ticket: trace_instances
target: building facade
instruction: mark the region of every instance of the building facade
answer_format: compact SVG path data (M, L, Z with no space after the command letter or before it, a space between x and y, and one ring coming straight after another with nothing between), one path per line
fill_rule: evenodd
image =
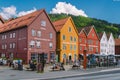
M78 50L79 52L78 53L82 55L84 50L87 50L87 35L83 27L82 29L78 29L78 33L79 37L78 42Z
M109 50L107 50L108 48L107 44L108 46L108 40L105 32L99 34L100 42L100 54L103 55L107 55L107 51Z
M94 26L87 26L89 27L84 27L84 29L87 35L87 45L86 43L87 49L87 53L90 54L97 54L95 53L99 54L100 52L100 41L98 35Z
M108 34L107 35L108 43L107 48L108 46L107 53L109 55L115 55L115 41L112 33Z
M4 23L1 25L0 26L0 39L1 37L0 46L0 56L4 56L10 58L20 58L27 63L32 59L37 60L38 60L38 54L44 53L44 55L45 59L49 62L50 60L55 58L56 48L56 33L55 29L52 24L45 10L39 10L32 13L26 15Z
M56 55L59 57L57 57L59 62L76 61L75 60L77 59L78 55L78 33L73 21L71 17L67 18L59 20L58 20L54 22L53 23L57 32L57 50Z
M116 39L115 40L115 53L116 55L120 55L120 38Z

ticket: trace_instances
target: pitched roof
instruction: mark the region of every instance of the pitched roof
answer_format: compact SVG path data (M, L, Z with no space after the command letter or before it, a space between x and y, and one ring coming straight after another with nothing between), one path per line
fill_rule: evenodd
M88 27L84 27L84 29L87 35L88 35L90 31L93 27L94 26L86 26Z
M87 37L87 35L85 31L84 28L79 28L77 29L79 34L83 31Z
M108 41L109 39L111 34L109 33L107 35L106 33L107 36Z
M101 39L104 33L105 32L102 32L98 34L99 38Z
M116 46L120 46L120 39L115 39L115 44Z
M42 10L39 10L29 14L23 16L15 19L13 20L8 21L2 25L0 27L0 33L11 30L16 29L21 27L30 25L34 19L36 19L37 16L44 11L44 9L40 9Z
M53 24L57 32L59 32L62 28L63 26L69 18L68 16L67 18L61 19L53 22Z

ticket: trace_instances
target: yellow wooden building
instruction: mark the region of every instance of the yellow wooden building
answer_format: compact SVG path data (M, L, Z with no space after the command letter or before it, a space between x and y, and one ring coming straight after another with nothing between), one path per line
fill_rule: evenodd
M57 41L56 39L57 45L56 43L57 47L56 45L57 48L56 53L57 58L56 56L58 62L65 62L65 64L68 60L68 62L70 61L74 61L78 59L78 33L75 25L74 24L74 23L71 17L70 17L63 19L55 21L54 23L53 21L53 24L57 32L57 39L56 37Z

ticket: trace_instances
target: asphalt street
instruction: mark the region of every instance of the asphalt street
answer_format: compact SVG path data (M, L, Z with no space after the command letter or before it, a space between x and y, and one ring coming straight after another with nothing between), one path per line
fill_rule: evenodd
M114 73L116 72L109 74L95 75L91 76L93 75L89 76L85 76L75 77L66 78L56 79L53 80L120 80L120 73Z

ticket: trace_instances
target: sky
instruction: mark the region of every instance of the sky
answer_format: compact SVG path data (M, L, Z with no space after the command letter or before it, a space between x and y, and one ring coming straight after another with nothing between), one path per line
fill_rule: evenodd
M77 16L81 15L82 16L94 18L105 20L109 22L114 23L120 24L120 0L0 0L0 14L4 19L8 19L12 17L17 17L33 12L37 10L44 9L45 9L47 13L58 14L63 13L67 14L71 14Z

